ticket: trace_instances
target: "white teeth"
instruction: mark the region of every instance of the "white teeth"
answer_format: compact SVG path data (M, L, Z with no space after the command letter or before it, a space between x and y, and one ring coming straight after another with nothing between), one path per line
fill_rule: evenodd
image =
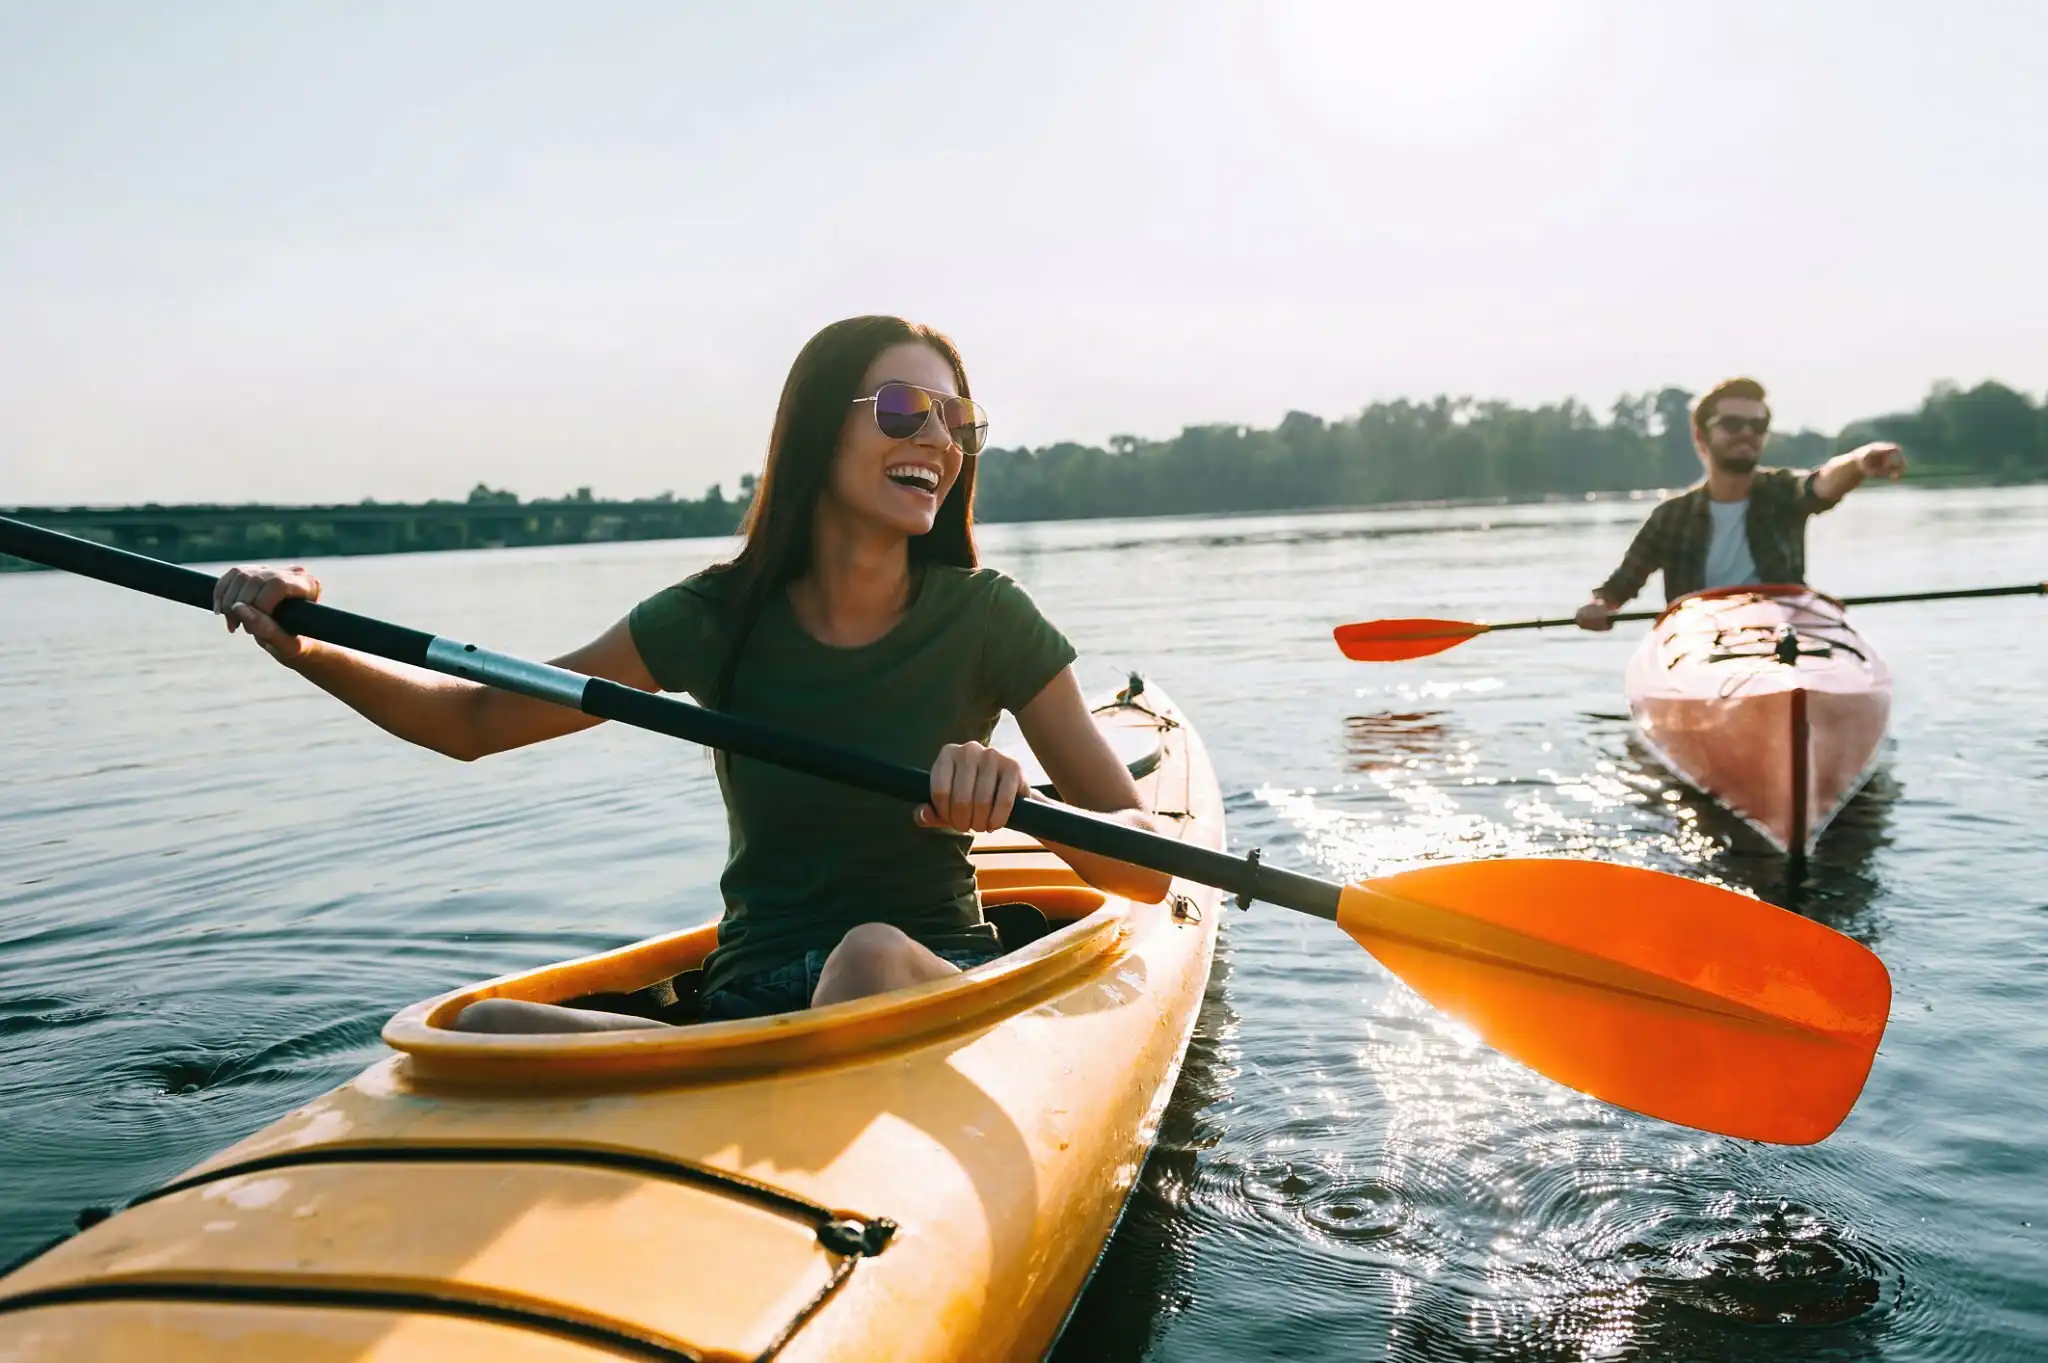
M901 465L885 469L885 476L898 480L911 479L923 485L925 490L935 492L939 481L937 472L927 467L915 465Z

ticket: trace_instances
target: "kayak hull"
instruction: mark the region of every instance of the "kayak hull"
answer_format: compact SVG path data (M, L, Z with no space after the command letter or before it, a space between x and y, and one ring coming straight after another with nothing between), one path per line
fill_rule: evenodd
M1625 677L1630 709L1644 743L1673 774L1737 815L1782 854L1807 855L1835 816L1870 778L1882 754L1893 692L1888 665L1849 623L1839 603L1802 587L1762 587L1698 593L1673 603L1632 657Z
M647 1031L545 1037L457 1034L443 1024L478 997L558 999L652 983L700 959L713 940L706 927L461 989L403 1010L384 1029L392 1056L0 1280L0 1355L12 1359L560 1361L604 1358L850 1360L1038 1359L1051 1346L1133 1189L1177 1076L1208 978L1220 908L1217 891L1182 883L1158 906L1103 897L1031 839L1006 831L977 838L974 854L985 903L1031 903L1051 929L991 964L935 984L782 1017ZM1155 689L1138 704L1110 707L1102 722L1157 730L1159 756L1140 788L1189 842L1222 845L1222 800L1199 738Z

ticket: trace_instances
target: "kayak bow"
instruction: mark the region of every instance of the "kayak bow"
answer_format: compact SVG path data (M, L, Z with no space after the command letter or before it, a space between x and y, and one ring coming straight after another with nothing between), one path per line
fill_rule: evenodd
M1891 672L1882 657L1853 627L1838 602L1801 586L1717 589L1684 597L1670 607L1632 656L1624 678L1630 709L1645 744L1672 773L1734 812L1779 851L1799 858L1809 853L1831 820L1871 776L1883 745L1891 703Z

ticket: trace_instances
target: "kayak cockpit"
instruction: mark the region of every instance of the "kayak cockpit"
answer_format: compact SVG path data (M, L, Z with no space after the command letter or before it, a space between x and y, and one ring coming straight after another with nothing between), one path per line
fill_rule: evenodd
M695 969L716 943L715 924L689 929L580 959L486 981L411 1005L386 1023L383 1040L408 1057L414 1078L470 1085L567 1086L680 1080L845 1061L965 1029L1015 1013L1106 966L1120 951L1134 906L1078 884L987 886L982 899L992 921L1028 924L1019 935L1036 935L1000 958L947 979L837 1004L761 1018L639 1030L568 1034L497 1034L454 1030L454 1020L470 1005L491 997L552 1004L638 990Z

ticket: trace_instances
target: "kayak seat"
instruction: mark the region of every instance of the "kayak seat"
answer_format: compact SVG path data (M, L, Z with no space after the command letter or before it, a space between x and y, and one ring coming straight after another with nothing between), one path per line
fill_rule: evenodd
M1014 952L1103 907L1107 898L1098 890L1079 884L1034 884L1000 887L983 883L983 916L994 926L1005 953Z
M1005 953L1014 952L1048 934L1052 926L1045 912L1030 902L1009 902L984 905L984 916L996 930L999 941Z
M561 1006L611 1012L645 1018L675 1026L689 1025L701 1021L700 993L703 974L702 969L691 969L633 991L592 993L560 1001Z

